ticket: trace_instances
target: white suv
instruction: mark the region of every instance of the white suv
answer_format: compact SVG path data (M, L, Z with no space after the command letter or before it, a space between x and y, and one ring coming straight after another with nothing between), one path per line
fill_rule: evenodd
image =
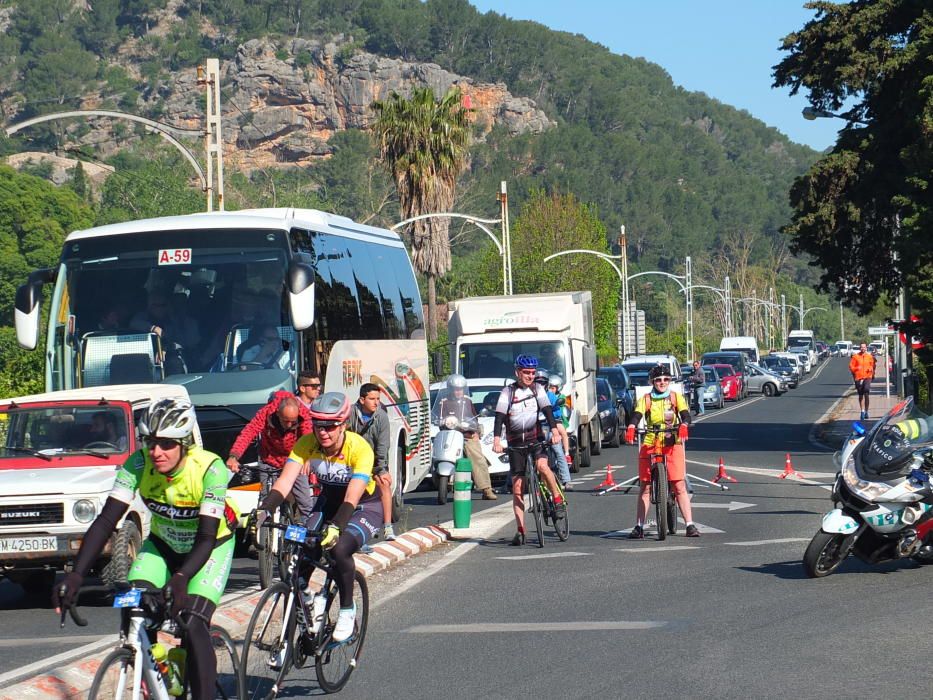
M87 529L100 512L110 492L117 470L140 445L135 427L152 402L165 398L189 399L186 390L180 385L145 384L102 386L0 400L0 573L34 593L47 595L57 572L72 564ZM93 569L108 585L124 579L149 529L149 512L138 495ZM195 440L201 444L200 432L195 429Z

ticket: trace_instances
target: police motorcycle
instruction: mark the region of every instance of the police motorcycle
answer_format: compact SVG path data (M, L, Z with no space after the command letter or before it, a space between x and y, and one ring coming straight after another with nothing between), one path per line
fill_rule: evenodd
M457 460L464 457L465 436L470 437L479 431L479 423L466 379L462 375L454 374L448 377L444 386L437 392L431 414L434 434L432 440L432 476L437 489L437 504L442 505L447 503Z
M873 564L896 559L911 558L921 563L933 563L933 419L917 409L911 397L896 405L885 417L869 430L856 422L853 432L837 456L840 469L831 493L835 508L823 517L821 526L806 549L803 559L804 569L809 577L822 577L833 573L851 552L865 563Z

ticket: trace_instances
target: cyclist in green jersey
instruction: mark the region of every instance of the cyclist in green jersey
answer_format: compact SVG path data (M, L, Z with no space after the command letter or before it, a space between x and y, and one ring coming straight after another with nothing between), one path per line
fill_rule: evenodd
M147 415L138 425L146 447L131 454L118 473L111 492L100 514L87 531L72 571L53 590L52 601L57 613L73 603L81 584L138 492L152 514L150 532L128 574L128 580L139 588L164 589L171 602L173 614L183 611L192 611L198 614L188 616L189 675L193 700L213 698L216 678L216 658L209 632L210 621L225 587L232 563L234 543L231 529L236 527L236 514L226 503L226 490L229 474L222 460L194 443L195 412L190 402L178 399L164 399L151 405Z

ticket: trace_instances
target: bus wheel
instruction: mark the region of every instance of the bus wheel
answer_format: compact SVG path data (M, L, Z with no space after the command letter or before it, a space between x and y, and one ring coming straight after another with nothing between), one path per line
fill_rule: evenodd
M405 452L403 444L399 446L395 469L393 475L392 520L393 523L398 522L400 516L403 503L403 490L404 486L403 479L405 460Z

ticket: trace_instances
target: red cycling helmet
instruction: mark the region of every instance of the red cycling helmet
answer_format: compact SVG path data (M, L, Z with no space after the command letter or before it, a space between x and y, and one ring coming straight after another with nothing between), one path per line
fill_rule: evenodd
M310 404L309 411L312 422L321 425L335 425L346 422L350 416L351 406L348 398L341 392L326 392Z

